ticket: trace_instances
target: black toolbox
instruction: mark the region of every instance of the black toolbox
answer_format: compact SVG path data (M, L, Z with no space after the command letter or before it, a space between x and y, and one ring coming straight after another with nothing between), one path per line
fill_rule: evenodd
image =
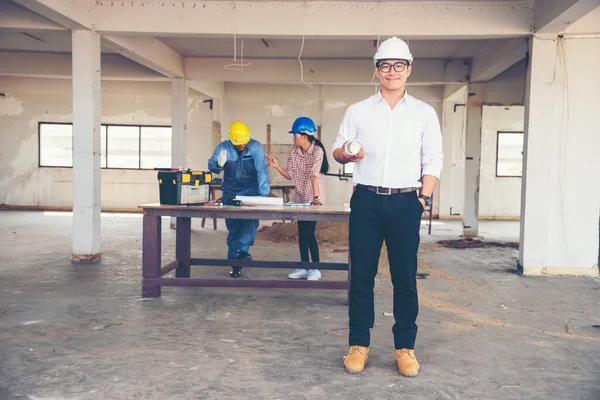
M212 180L212 172L172 169L159 170L157 177L159 182L160 203L167 205L183 205L191 203L200 203L210 201L210 184Z

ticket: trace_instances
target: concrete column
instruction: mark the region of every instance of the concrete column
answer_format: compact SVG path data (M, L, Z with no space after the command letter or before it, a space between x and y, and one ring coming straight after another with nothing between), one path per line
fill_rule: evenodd
M465 190L463 212L463 236L474 237L478 235L479 199L480 179L481 143L482 110L483 92L483 84L471 84L468 88L466 133L465 160L465 180L464 184Z
M172 82L172 147L171 152L173 168L183 168L187 167L186 152L186 139L187 127L188 105L188 86L185 79L174 79Z
M100 35L91 31L72 31L73 117L73 241L72 258L73 262L88 262L99 261L101 254L101 158L100 149L101 103L100 70L101 66Z
M524 165L522 183L521 212L520 263L526 275L550 274L598 275L599 228L598 219L600 212L600 158L597 153L600 148L600 137L597 130L600 125L600 99L598 95L600 77L597 73L597 66L600 61L600 38L582 38L564 39L535 37L530 40L530 63L528 72L525 117Z
M188 106L188 85L186 79L173 79L172 82L172 134L171 163L173 168L186 168L188 165L186 157L187 126ZM176 218L172 217L170 220L170 228L176 228Z

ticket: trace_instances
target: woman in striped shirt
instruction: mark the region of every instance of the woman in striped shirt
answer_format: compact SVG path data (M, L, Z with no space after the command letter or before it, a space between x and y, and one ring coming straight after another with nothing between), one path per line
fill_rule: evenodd
M294 203L309 203L313 205L324 205L325 197L323 177L330 170L323 144L313 135L318 131L314 123L309 117L298 117L294 123L290 132L293 136L294 145L289 155L285 168L281 167L275 158L269 155L266 156L269 165L273 167L288 180L294 180L295 186ZM301 262L309 262L309 252L313 262L320 262L318 244L315 235L316 221L298 221L299 245ZM321 276L319 269L298 269L287 276L292 279L320 280Z

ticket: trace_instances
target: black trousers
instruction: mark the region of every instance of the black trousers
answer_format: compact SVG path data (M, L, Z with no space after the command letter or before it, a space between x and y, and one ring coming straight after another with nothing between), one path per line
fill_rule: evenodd
M301 261L304 262L309 262L309 249L312 260L312 262L320 262L318 243L315 236L316 221L297 221L299 238L298 242L299 246Z
M420 240L419 230L423 208L415 192L381 195L363 188L357 187L351 199L351 207L349 233L351 264L352 262L349 307L349 346L358 345L368 347L370 343L370 330L374 325L374 280L377 273L379 259L383 242L385 240L388 252L391 278L393 285L393 310L395 323L392 329L395 349L407 348L414 349L417 332L418 298L416 281L417 263L417 253Z

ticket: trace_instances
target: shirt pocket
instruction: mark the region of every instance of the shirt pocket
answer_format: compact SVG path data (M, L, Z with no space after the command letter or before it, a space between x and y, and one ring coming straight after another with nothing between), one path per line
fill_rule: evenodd
M395 123L394 130L395 142L403 149L411 150L420 149L423 129L423 123L419 121L410 119L401 119Z

